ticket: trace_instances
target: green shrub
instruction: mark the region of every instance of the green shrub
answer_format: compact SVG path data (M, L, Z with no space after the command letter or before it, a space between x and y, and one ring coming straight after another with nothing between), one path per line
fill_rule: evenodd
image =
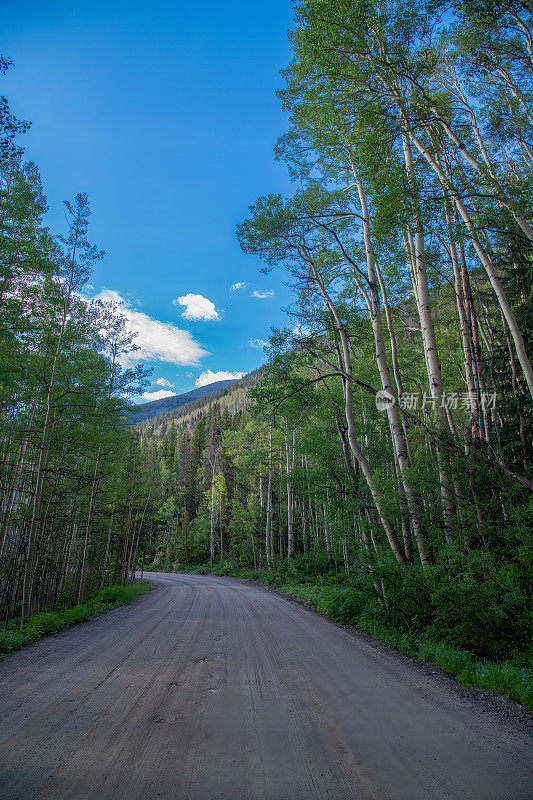
M78 605L66 610L62 613L62 617L65 624L69 626L83 623L89 619L94 612L94 608L86 605Z
M95 602L109 603L113 603L120 599L124 594L122 590L124 590L128 587L124 587L117 585L111 585L113 586L104 587L98 591L94 597Z
M28 631L35 632L37 638L58 632L64 625L60 614L53 612L45 612L40 614L31 616L28 622Z
M419 645L418 650L418 658L435 664L451 675L456 675L471 670L473 665L473 655L467 652L456 650L442 643L436 643L432 641L426 641L422 640Z

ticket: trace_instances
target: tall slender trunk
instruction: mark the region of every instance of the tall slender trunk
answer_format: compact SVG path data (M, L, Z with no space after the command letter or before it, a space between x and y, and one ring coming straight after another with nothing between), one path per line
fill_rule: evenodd
M476 227L470 215L457 190L449 184L447 177L435 159L414 133L413 131L409 131L409 137L437 175L443 186L447 188L460 215L464 222L474 248L488 276L510 330L518 358L531 394L533 395L533 367L528 357L527 352L519 326L493 262L488 253L482 245L476 231Z
M130 495L128 507L128 514L125 539L124 540L120 577L120 582L122 585L127 577L127 557L131 527L133 506L134 486L136 463L135 457L134 457L132 469L132 474L130 490Z
M460 326L464 357L465 372L466 382L470 400L470 412L472 437L475 443L479 440L481 435L479 423L480 419L480 399L474 376L473 361L473 346L469 321L465 301L463 283L452 222L452 214L449 201L446 195L444 197L446 222L448 235L449 253L453 269L456 304Z
M472 352L472 368L476 393L481 398L486 387L484 381L481 369L482 363L481 346L479 336L479 327L468 270L464 248L461 238L458 237L457 244L461 268L461 276L467 320L471 334ZM479 409L479 427L481 434L486 441L490 443L491 425L490 414L482 402ZM455 212L456 230L458 227L457 210Z
M111 515L110 523L108 527L107 536L106 547L102 567L101 580L101 584L105 586L105 582L107 574L107 563L109 558L111 539L111 535L113 524L116 500L113 503Z
M285 431L286 461L286 478L287 500L287 513L288 535L287 557L291 561L294 557L295 548L294 529L294 522L293 505L292 490L290 478L291 469L290 456L290 450L288 433Z
M376 356L382 389L394 398L394 388L387 358L381 314L381 304L379 299L377 270L370 226L370 219L366 197L363 186L354 166L353 170L361 207L369 289L365 294L373 331ZM387 413L393 446L409 511L421 562L424 565L430 564L425 541L426 537L420 519L420 504L413 491L407 474L409 465L407 444L401 416L396 401L387 405ZM396 362L397 385L401 386L401 378L399 374L399 367ZM384 290L384 282L380 281Z
M504 330L509 356L511 371L511 383L513 392L517 406L519 421L519 434L522 447L522 463L525 470L529 466L528 452L528 444L526 430L526 420L523 399L520 393L519 382L519 378L515 355L513 349L509 336L505 320L502 313L502 325Z
M266 518L265 541L265 548L267 564L270 566L272 562L272 533L271 529L272 505L272 429L269 425L269 445L268 468L267 498L266 501Z
M328 562L331 567L333 562L331 545L331 541L329 529L326 512L326 506L325 502L322 506L323 514L324 538L326 549Z
M101 451L101 447L99 447L96 461L91 493L88 517L87 522L82 557L82 561L79 585L78 594L78 603L81 604L84 597L87 570L89 546L94 510L95 499L99 482L98 474L100 463Z
M211 498L210 532L210 562L213 563L215 558L215 481L216 465L218 453L218 447L214 453L212 464L212 475Z
M431 302L427 276L424 231L414 161L409 137L404 131L402 138L406 171L410 189L415 229L414 233L414 248L407 254L412 266L413 287L416 297L429 384L438 430L436 448L445 532L448 540L452 539L452 518L454 511L453 495L444 455L438 441L439 436L447 433L448 428L441 368L431 310ZM404 128L409 128L409 122L404 117L402 121ZM407 241L410 248L413 242L408 236Z
M64 337L68 321L71 301L74 288L74 273L79 227L77 222L75 236L71 258L69 280L63 298L63 310L58 340L54 355L50 377L47 388L46 407L40 446L33 501L32 515L28 535L26 561L24 573L22 598L21 625L25 622L29 615L31 606L31 600L37 542L39 531L42 494L46 464L48 456L49 438L52 426L52 415L58 365L62 350Z
M340 361L339 365L343 387L345 406L345 413L348 431L348 440L353 457L359 464L366 481L391 548L399 563L405 563L405 555L399 541L398 535L387 515L376 483L370 465L357 440L352 391L353 373L351 363L350 345L346 329L335 306L326 290L316 265L309 255L305 253L305 258L309 266L309 271L333 318L339 335L341 346L339 354Z

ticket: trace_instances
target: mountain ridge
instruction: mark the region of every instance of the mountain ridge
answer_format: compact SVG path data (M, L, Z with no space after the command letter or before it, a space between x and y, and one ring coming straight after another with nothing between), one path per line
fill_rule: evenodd
M230 381L228 385L180 405L166 411L159 411L152 416L138 422L138 428L143 431L143 435L149 433L158 436L167 424L177 423L186 424L193 427L199 416L205 415L206 411L210 404L217 404L222 408L227 408L231 414L236 413L250 407L251 402L248 396L248 390L258 382L264 373L264 367L262 366L236 380Z
M154 417L180 407L194 401L218 392L228 387L237 382L237 379L228 379L217 381L181 394L177 394L132 407L131 420L134 425L148 420Z

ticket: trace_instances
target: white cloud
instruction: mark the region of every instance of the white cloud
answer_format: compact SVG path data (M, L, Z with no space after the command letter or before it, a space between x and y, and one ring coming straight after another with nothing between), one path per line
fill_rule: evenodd
M240 289L242 289L246 288L247 284L248 283L242 282L238 282L233 284L230 288L230 292L234 292Z
M154 383L160 386L169 388L172 387L173 389L174 385L172 383L165 378L158 378Z
M219 319L220 315L213 302L199 294L189 293L172 301L175 306L180 305L186 307L182 315L183 318L193 320L206 320Z
M176 393L165 390L160 390L153 392L145 392L140 396L148 402L162 399L168 397L175 396Z
M264 291L260 291L254 290L251 296L251 297L261 299L267 299L274 296L274 291L272 290Z
M181 329L170 323L165 323L150 317L146 314L135 310L122 298L118 292L110 290L103 290L94 298L118 304L118 312L125 316L127 328L137 334L134 343L140 348L136 351L126 354L121 360L122 366L130 366L140 361L158 360L173 364L191 366L198 365L200 359L210 354L195 341L190 332Z
M262 349L268 345L268 342L264 341L264 340L256 338L253 338L248 341L249 346L255 349Z
M235 372L235 373L219 370L221 371L214 372L207 370L201 374L195 383L195 387L202 387L215 382L223 380L239 379L244 376L244 372Z

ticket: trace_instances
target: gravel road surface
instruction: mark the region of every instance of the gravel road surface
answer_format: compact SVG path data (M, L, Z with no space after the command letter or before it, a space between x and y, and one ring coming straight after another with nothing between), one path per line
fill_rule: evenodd
M13 800L260 800L532 800L531 740L521 727L471 703L434 676L425 674L406 660L348 632L304 608L262 588L223 578L147 573L158 588L129 606L123 607L13 654L0 663L0 799Z

